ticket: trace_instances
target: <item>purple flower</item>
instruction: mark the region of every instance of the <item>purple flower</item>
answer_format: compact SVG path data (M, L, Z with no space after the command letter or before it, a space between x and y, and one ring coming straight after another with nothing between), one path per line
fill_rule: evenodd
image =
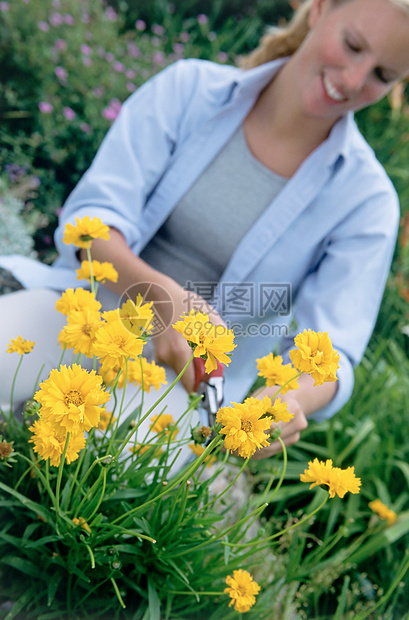
M152 59L155 65L164 66L166 62L166 58L163 52L159 51L155 52L154 52Z
M227 53L221 51L218 55L218 60L221 62L226 62L228 59L228 57Z
M61 66L57 66L54 71L55 71L56 76L61 80L64 81L67 79L67 74L66 70L62 67Z
M121 109L121 103L118 99L114 98L110 102L106 108L102 111L102 116L106 119L110 121L112 121L116 119Z
M96 98L100 98L104 93L105 92L105 88L103 87L97 87L93 89L93 93Z
M114 9L110 6L108 6L107 8L106 6L105 13L106 17L111 21L116 21L117 17L117 14Z
M114 70L120 73L123 73L125 69L125 65L119 61L117 61L112 64Z
M64 20L63 16L59 13L54 13L50 16L49 20L52 26L58 26L62 24Z
M81 21L86 24L90 23L91 19L90 15L85 13L81 16Z
M180 34L180 40L184 43L188 42L190 39L190 34L187 32L185 31Z
M82 54L87 55L89 56L92 52L92 48L88 45L84 44L83 43L80 47Z
M62 51L66 49L67 48L67 44L65 40L61 39L57 39L55 43L55 48L58 50Z
M182 54L184 50L184 45L181 43L175 43L173 46L173 51L177 54Z
M209 20L207 16L204 14L200 14L198 15L197 16L197 20L199 24L203 25L207 24Z
M73 16L70 14L66 13L64 16L64 22L68 25L74 25L75 21Z
M110 63L114 61L115 57L114 56L111 52L109 52L105 54L105 60L106 58L107 62L111 62Z
M63 113L64 117L68 120L73 120L76 118L76 114L73 109L67 106L63 108Z
M61 8L61 1L59 0L53 0L52 3L53 8L57 9Z
M48 23L42 20L37 23L38 27L41 31L45 32L49 31L50 27Z
M138 19L135 23L135 28L140 31L144 31L146 28L146 24L144 20Z
M53 112L53 107L51 103L44 101L40 102L39 101L38 107L40 111L44 113L49 114Z
M88 123L84 122L83 121L80 125L80 129L85 133L87 134L91 134L93 130L92 129L92 128Z
M127 78L132 80L135 77L136 73L133 69L128 69L125 73L125 75Z
M129 80L126 84L126 86L127 90L131 93L135 91L136 87L134 83L130 81Z
M6 12L8 11L10 7L9 3L5 1L1 1L0 4L0 11L2 12Z
M88 67L92 65L92 59L84 55L82 59L83 65Z
M93 39L93 35L92 32L88 31L86 31L84 36L87 41L91 41Z
M129 55L134 58L139 58L141 55L141 53L139 49L133 42L129 42L127 46Z
M162 26L157 24L153 24L151 29L153 33L159 36L162 36L165 32L165 28Z

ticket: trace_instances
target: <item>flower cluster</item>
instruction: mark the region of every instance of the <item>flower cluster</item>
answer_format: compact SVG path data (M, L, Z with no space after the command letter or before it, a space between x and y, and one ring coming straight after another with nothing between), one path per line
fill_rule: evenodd
M100 420L101 408L111 397L101 386L102 380L94 371L87 371L77 364L70 367L63 366L52 370L48 379L40 384L40 389L35 393L34 398L41 406L39 417L30 428L33 434L30 442L34 443L34 450L44 459L50 459L51 465L58 466L65 449L68 464L77 459L80 451L85 445L85 439L84 432L98 425Z
M360 479L355 476L354 467L349 467L344 470L337 467L333 467L331 459L327 459L325 463L315 458L314 461L308 463L309 467L300 476L301 482L311 482L310 489L316 486L324 485L328 487L329 491L329 495L332 499L337 494L342 499L347 491L355 494L359 493L361 483Z
M181 316L182 320L176 322L173 326L189 343L194 352L194 357L202 357L206 360L205 365L206 373L210 373L217 368L217 360L223 364L228 365L231 361L228 355L236 346L233 342L234 338L233 331L222 325L216 325L210 322L208 314L191 310L188 315Z

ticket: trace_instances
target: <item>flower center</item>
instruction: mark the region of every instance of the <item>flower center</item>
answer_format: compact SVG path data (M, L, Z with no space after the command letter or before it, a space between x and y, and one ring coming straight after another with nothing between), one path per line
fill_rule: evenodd
M126 342L126 341L125 337L118 335L117 334L114 340L115 344L119 347L122 348L125 346Z
M311 356L313 358L314 362L318 364L322 362L323 355L324 355L322 351L318 350L314 352L313 352Z
M200 346L204 344L205 336L205 332L202 330L199 334L198 338Z
M253 430L253 423L249 420L243 420L245 421L241 421L241 430L242 430L247 433Z
M64 400L65 403L68 407L71 403L72 404L78 407L84 403L84 400L81 393L77 390L73 389L68 391L65 395Z
M92 334L92 325L90 324L84 324L82 327L82 331L85 335L90 337Z

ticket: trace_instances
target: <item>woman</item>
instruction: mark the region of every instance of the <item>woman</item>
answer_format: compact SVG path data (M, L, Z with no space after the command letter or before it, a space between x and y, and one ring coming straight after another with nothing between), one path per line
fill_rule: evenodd
M314 388L309 377L302 377L299 389L284 396L295 418L283 428L282 436L288 446L297 441L309 415L321 420L332 416L349 398L353 384L353 367L360 361L374 325L395 244L399 216L397 198L390 181L357 129L351 113L377 101L409 73L409 2L405 0L311 0L304 3L287 31L264 38L261 47L246 60L246 70L196 60L179 61L145 84L125 104L91 166L66 203L55 239L61 257L51 270L41 266L28 274L23 262L13 272L25 287L40 286L58 290L76 285L74 269L79 266L75 248L62 244L63 227L77 217L96 216L111 227L111 239L93 243L93 258L112 262L120 274L118 282L103 293L115 307L124 291L149 288L150 299L158 306L170 300L173 310L163 320L168 324L192 307L208 311L214 324L223 320L237 332L237 345L226 373L226 403L244 398L256 375L255 361L278 346L284 356L292 346L294 334L305 329L328 332L340 356L339 381ZM156 359L178 372L191 354L188 345L175 330L165 329L153 339ZM20 294L40 295L32 291L8 295L8 315ZM183 377L186 391L193 390L193 368ZM273 454L280 449L274 444L257 452L259 458ZM290 317L298 323L295 332L290 330ZM7 338L22 330L7 328ZM49 308L51 299L37 302ZM3 268L11 263L2 259Z

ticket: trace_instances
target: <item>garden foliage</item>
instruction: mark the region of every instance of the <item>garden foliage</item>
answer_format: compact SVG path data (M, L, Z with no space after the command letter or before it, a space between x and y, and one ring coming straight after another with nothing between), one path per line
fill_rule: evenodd
M68 600L73 617L126 617L120 601L126 599L135 619L234 618L238 613L228 605L224 579L235 570L247 568L262 588L247 618L353 619L378 618L399 620L407 615L409 519L409 405L408 400L409 268L409 174L406 166L409 155L408 106L404 88L376 106L357 115L359 125L394 182L400 196L403 214L400 238L376 329L356 378L353 398L333 420L317 425L312 422L299 443L290 449L286 468L280 456L266 461L249 461L240 478L229 488L232 495L241 478L246 481L246 497L233 522L226 521L234 503L226 492L218 501L212 491L226 471L226 453L208 468L204 462L179 485L165 478L169 457L147 453L127 459L133 466L113 469L94 460L98 434L90 431L90 448L79 460L64 466L59 484L62 506L68 507L70 490L74 491L76 508L68 519L63 513L57 526L52 495L46 493L45 473L40 474L26 459L35 460L27 424L0 429L0 603L14 600L13 612L7 606L0 611L0 617L15 618L25 609L31 618L64 618ZM210 1L120 0L107 4L99 0L11 0L0 2L0 222L5 222L0 239L0 253L18 250L50 261L54 255L52 235L61 204L90 163L101 141L119 111L122 101L151 75L180 57L198 57L229 63L255 45L267 19L271 23L290 14L287 2ZM315 457L343 468L354 466L362 481L361 493L332 499L311 519L296 528L292 527L318 507L323 491L313 496L299 475ZM89 537L105 524L102 514L113 519L159 496L160 502L153 502L120 524L125 529L113 540L99 533L95 553ZM368 505L378 498L398 516L395 522L385 520ZM91 535L75 511L87 496ZM131 429L127 415L117 425L117 438L124 438ZM49 467L49 483L55 498L59 468ZM103 573L106 583L95 598L92 589ZM105 495L86 495L105 480ZM23 416L33 424L35 411L27 406ZM73 483L93 468L83 486ZM231 466L233 482L243 463ZM248 532L248 514L258 518ZM10 226L14 234L21 224L19 239L6 232ZM282 530L287 533L260 544ZM16 438L10 453L4 446L12 441ZM60 549L71 549L62 560ZM157 440L166 445L166 433ZM169 485L165 495L163 481Z

